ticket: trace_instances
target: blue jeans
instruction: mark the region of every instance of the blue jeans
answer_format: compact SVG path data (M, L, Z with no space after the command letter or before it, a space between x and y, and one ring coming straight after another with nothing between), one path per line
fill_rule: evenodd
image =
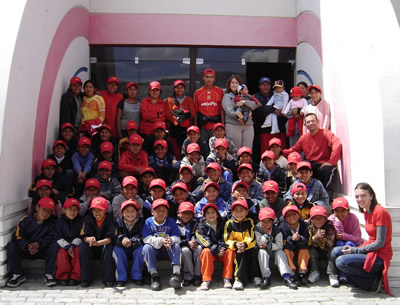
M114 247L113 254L116 266L116 281L127 281L128 277L127 275L128 263L128 257L132 257L131 279L136 280L142 280L142 271L144 263L142 253L143 245L135 249L131 247L128 248L115 245Z
M327 273L330 274L338 276L344 276L344 273L339 270L340 271L337 270L336 263L335 263L338 256L344 255L341 250L342 250L344 245L345 246L357 247L358 245L351 241L337 240L335 244L335 246L332 250L330 254L330 257L328 257L331 268L329 269Z
M164 246L159 249L154 248L151 244L145 244L143 248L143 258L147 265L149 273L152 270L157 270L157 260L171 260L171 265L181 265L180 255L181 250L179 244L173 242L171 250L167 250Z
M351 284L359 287L364 290L369 290L371 283L376 282L377 278L381 276L382 271L384 267L383 262L381 258L377 257L373 266L370 272L363 271L363 266L365 262L366 258L366 254L348 254L339 256L336 260L336 264L337 268L345 274L347 281ZM335 247L334 251L337 249L343 247Z

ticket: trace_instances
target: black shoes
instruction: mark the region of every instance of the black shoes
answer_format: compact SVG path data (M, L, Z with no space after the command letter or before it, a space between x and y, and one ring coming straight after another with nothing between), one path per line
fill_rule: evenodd
M68 282L68 286L76 286L80 284L80 281L74 279L70 279Z
M298 286L307 286L308 281L307 278L306 274L304 273L299 273L297 276L296 281L295 279L295 284Z
M81 287L86 288L90 286L91 282L89 281L82 281L81 283Z
M200 286L202 282L202 278L199 276L194 276L193 280L192 281L192 285L196 287L199 287Z
M58 285L63 286L68 286L69 283L68 280L60 280L58 283Z
M269 277L266 277L262 278L262 280L259 286L259 288L263 290L268 288L271 284L271 281Z
M45 274L44 277L45 286L48 287L53 287L57 285L57 282L55 278L52 274Z
M151 288L153 291L157 291L161 290L161 288L160 277L158 273L156 273L151 275Z
M283 284L291 289L296 290L298 289L298 287L296 283L294 281L292 277L287 278L289 279L284 279Z
M116 287L119 288L124 288L126 283L125 281L117 281L116 283Z
M12 274L11 278L8 281L6 285L9 287L13 288L17 287L27 280L27 278L25 274L18 274L14 273L16 274Z
M114 282L104 282L105 287L108 288L113 287L114 286Z
M176 289L180 289L181 287L181 283L180 274L178 273L173 273L171 276L170 281L169 279L169 284L172 288Z
M144 285L144 281L142 280L132 280L133 283L137 286L143 286ZM151 284L150 282L149 284Z
M192 282L192 280L185 280L187 279L184 280L182 285L185 287L190 286Z

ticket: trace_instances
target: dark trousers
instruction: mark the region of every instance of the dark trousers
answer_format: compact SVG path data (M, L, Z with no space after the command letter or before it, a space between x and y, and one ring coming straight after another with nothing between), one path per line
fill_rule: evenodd
M236 256L234 262L234 275L235 279L238 279L244 284L256 277L261 277L261 274L258 262L258 248L252 248L247 250L242 253L237 253L236 251Z
M310 162L310 163L312 167L314 177L321 181L326 190L339 191L337 190L332 189L334 186L333 180L335 173L337 169L337 166L327 166L321 167L321 163Z
M83 242L79 248L79 255L81 267L81 273L82 281L93 281L93 271L92 260L100 258L102 266L102 273L104 282L113 282L115 277L115 265L114 260L112 256L113 252L113 245L109 244L104 246L99 246L89 247L88 243Z
M45 260L45 274L50 274L54 275L56 262L57 254L59 247L57 243L51 243L48 247L44 248L39 248L39 251L35 255L31 255L27 249L21 249L15 240L7 244L7 250L9 269L10 274L18 273L16 274L24 274L21 264L21 258L36 259L40 258Z

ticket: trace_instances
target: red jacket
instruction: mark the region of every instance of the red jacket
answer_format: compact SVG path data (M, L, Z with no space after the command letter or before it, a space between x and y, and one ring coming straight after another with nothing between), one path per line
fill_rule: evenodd
M118 103L122 100L123 100L123 95L117 92L113 94L111 94L107 91L100 91L101 94L105 102L105 104L106 108L104 124L108 124L112 129L112 136L117 139L117 132L115 124L116 112Z
M120 158L118 166L120 170L125 171L131 174L132 175L139 177L139 173L135 170L139 167L140 168L147 167L149 163L148 162L148 155L145 151L141 150L136 157L135 159L131 153L132 152L128 151L123 152Z
M154 123L159 121L164 122L166 121L166 105L163 100L159 98L157 102L153 104L149 96L141 101L140 109L141 113L140 133L146 135L151 135L153 132L153 127Z
M195 117L195 110L194 103L192 98L188 96L187 95L181 105L175 103L173 98L169 97L166 101L166 119L174 125L176 126L179 124L177 118L172 112L175 110L179 110L181 109L186 112L189 111L191 114L191 118L181 123L181 126L187 128L191 126L191 122Z

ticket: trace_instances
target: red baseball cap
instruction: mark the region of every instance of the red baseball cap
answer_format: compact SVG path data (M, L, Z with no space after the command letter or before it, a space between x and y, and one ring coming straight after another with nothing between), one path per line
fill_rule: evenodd
M263 160L265 158L275 159L275 155L272 151L268 150L267 150L262 154L261 159Z
M130 88L131 86L135 86L137 90L138 88L138 84L134 82L128 82L125 87L126 90Z
M90 209L97 208L98 208L105 211L108 210L109 206L109 205L106 199L102 197L97 197L92 200L90 205Z
M132 185L136 188L138 187L138 182L136 178L132 176L126 176L122 181L122 187L124 187L131 184Z
M165 148L169 147L167 146L167 142L166 141L162 139L163 140L158 140L154 142L154 148L155 148L159 145L160 145Z
M217 128L221 127L225 130L226 129L224 124L223 124L219 122L220 123L215 123L213 126L213 128L214 132Z
M150 184L149 189L151 189L151 188L156 186L161 187L165 192L166 190L166 184L164 180L159 178L155 178L157 179L153 179Z
M327 213L325 208L322 206L313 206L310 211L310 218L313 218L315 216L322 216L327 217Z
M208 203L202 208L202 212L203 216L204 214L207 208L208 209L210 207L215 209L218 215L219 213L219 211L217 205L213 203Z
M140 176L144 175L146 173L150 173L154 175L154 176L156 175L155 170L151 167L144 167L140 172Z
M267 180L269 181L265 181L262 186L262 190L264 193L268 191L272 191L276 193L279 193L279 188L277 182L273 180Z
M296 192L301 191L305 191L307 194L307 189L305 185L303 183L299 182L296 183L295 182L291 188L291 193L293 196Z
M209 182L207 183L206 183L204 187L204 191L206 191L207 188L211 186L215 187L219 192L220 188L219 184L218 184L214 182Z
M158 199L154 201L153 200L152 207L153 210L160 206L164 206L168 208L169 210L169 205L167 200L163 199Z
M76 76L74 78L73 76L70 80L70 85L73 85L77 83L83 84L82 79Z
M111 142L105 141L107 142L103 142L100 146L100 151L101 153L106 152L113 152L113 144Z
M236 200L232 203L231 207L231 211L233 210L235 206L241 206L246 209L248 210L248 205L246 201L244 200L242 200L238 199L240 200Z
M275 220L276 215L273 209L269 207L265 207L261 209L260 209L258 217L260 221L264 220L265 219L270 219Z
M36 182L35 188L37 191L40 187L45 186L50 187L48 188L52 189L52 185L51 181L50 181L46 179L41 179Z
M120 209L121 213L127 206L132 206L137 210L135 211L139 211L140 207L138 203L136 201L132 200L128 200L124 201L121 205Z
M189 192L188 191L186 184L182 182L178 182L172 186L171 191L173 194L176 189L181 189L185 191L185 192Z
M149 86L149 90L157 89L161 90L161 86L159 82L155 81L151 82L150 82Z
M285 206L282 211L282 214L284 218L287 213L287 212L292 211L294 211L298 213L299 215L300 213L298 208L295 204L292 204Z
M80 209L81 207L80 203L77 199L73 198L69 198L65 200L63 207L66 209L71 207L75 205L76 206Z
M208 170L211 169L217 170L221 172L222 171L220 165L216 162L212 162L210 163L205 167L204 171L206 174Z
M300 96L303 96L303 93L300 87L293 87L290 92L290 97L298 96L302 97Z
M158 121L160 122L155 122L153 125L153 131L154 131L160 128L164 130L166 130L166 124L163 122Z
M111 132L112 132L112 128L107 124L102 124L98 130L99 132L103 129L105 128L106 129L110 131Z
M71 123L67 122L65 124L64 122L61 126L61 131L65 129L66 128L71 128L74 132L74 127Z
M110 162L108 161L103 161L99 163L98 168L98 172L101 169L106 169L110 171L112 170L112 166Z
M208 74L212 74L215 78L216 75L215 70L211 69L212 68L208 68L206 69L205 69L203 73L203 77Z
M189 154L193 152L199 152L200 154L200 146L196 143L192 143L188 145L186 149L186 152Z
M269 142L269 143L268 147L270 148L273 144L277 144L278 146L282 146L282 143L280 139L278 138L272 138Z
M200 134L200 129L196 126L190 126L187 130L187 134L191 131L193 131L199 134Z
M307 87L308 92L310 92L310 90L314 88L316 90L322 93L322 90L320 86L318 85L311 85Z
M89 138L85 137L81 137L78 142L78 146L81 146L86 145L91 146L91 140Z
M89 179L85 182L85 189L87 189L89 187L95 187L100 190L100 183L97 179L93 178Z
M112 82L117 82L115 83L119 84L119 79L117 78L118 77L112 76L108 78L107 83L108 84Z
M129 144L135 144L142 145L143 143L143 139L140 135L136 134L134 134L129 137Z
M298 152L293 152L288 155L288 164L293 163L297 164L302 161L301 156Z
M245 163L243 164L242 164L238 167L237 171L239 174L241 170L244 169L248 169L252 171L253 173L254 171L251 165L252 164Z
M136 122L134 121L127 121L126 126L126 130L128 131L133 129L136 130L138 129L138 126Z
M57 145L61 145L65 147L66 149L67 146L65 142L61 140L58 140L53 143L53 147L54 149Z
M245 153L249 153L247 154L252 155L252 149L248 147L244 146L242 147L238 150L238 156L241 156L241 154Z
M332 203L332 210L336 210L335 209L340 207L345 209L348 210L349 210L349 205L348 200L342 197L337 197L339 198L335 198Z
M179 170L179 174L185 169L189 170L191 173L192 174L193 174L193 170L191 166L187 165L182 165L184 166L181 166Z
M42 207L43 208L47 208L52 210L52 212L54 212L55 206L55 204L53 200L49 197L43 197L38 201L38 205Z
M214 143L214 148L216 148L220 146L221 146L227 149L228 147L228 143L226 139L224 138L218 138Z
M52 159L46 159L42 161L41 166L42 169L52 166L57 167L57 166L56 162Z
M232 193L237 187L242 186L246 188L246 192L247 191L249 190L249 186L246 182L242 181L239 181L235 182L232 186Z
M185 88L186 85L184 81L182 80L176 80L173 85L173 87L175 87L179 85L183 85Z
M194 215L194 207L192 203L187 201L182 202L179 206L178 211L182 213L183 212L189 211L193 213Z
M311 170L312 170L311 164L307 161L301 161L297 163L297 170L301 169L301 168L305 167Z

